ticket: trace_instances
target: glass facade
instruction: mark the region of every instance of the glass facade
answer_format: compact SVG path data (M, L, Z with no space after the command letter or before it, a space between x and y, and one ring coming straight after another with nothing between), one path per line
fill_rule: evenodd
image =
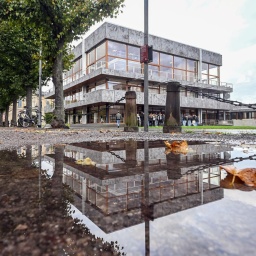
M138 47L116 42L109 40L87 53L87 73L93 72L96 69L104 67L115 70L124 71L143 74L143 64L140 63L140 48ZM149 75L153 78L160 77L163 79L170 80L170 79L194 82L198 79L198 61L182 57L156 51L153 51L153 60L149 65ZM203 83L215 85L220 85L220 67L215 65L202 62L202 70L201 77Z

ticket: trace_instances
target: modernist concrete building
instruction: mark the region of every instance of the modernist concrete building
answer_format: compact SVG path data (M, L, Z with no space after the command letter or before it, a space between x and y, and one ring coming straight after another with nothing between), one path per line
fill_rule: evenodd
M137 112L144 110L144 89L143 85L144 75L143 64L140 63L140 48L143 44L144 38L143 32L109 23L105 23L81 42L73 51L75 57L72 69L64 73L64 85L65 107L69 123L95 123L100 122L101 118L107 123L115 122L115 115L119 110L124 116L125 100L119 101L124 96L126 91L132 90L136 92ZM191 89L181 89L180 97L181 107L181 114L197 114L200 123L213 123L217 120L225 120L226 114L232 107L231 105L201 96L200 92L222 98L228 99L233 89L232 84L221 81L222 56L220 54L149 34L149 45L153 45L153 61L149 65L149 113L164 113L166 100L166 86L168 82L177 81L183 86L187 86ZM54 90L45 95L49 99L54 99ZM53 111L49 107L46 112Z

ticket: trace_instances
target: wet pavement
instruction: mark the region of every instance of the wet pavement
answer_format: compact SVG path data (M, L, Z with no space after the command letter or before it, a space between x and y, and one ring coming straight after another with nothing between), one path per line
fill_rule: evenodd
M233 165L239 169L256 167L256 145L232 145L215 142L189 141L186 151L167 150L162 140L149 141L119 140L97 142L93 141L54 145L50 144L26 146L13 150L0 150L0 255L139 255L254 255L256 222L256 187L249 187L236 177L235 183L231 185L232 177L218 167L222 165Z

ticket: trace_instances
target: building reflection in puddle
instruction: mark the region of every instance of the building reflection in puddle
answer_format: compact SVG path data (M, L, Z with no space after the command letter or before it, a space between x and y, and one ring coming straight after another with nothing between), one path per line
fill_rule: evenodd
M163 141L148 141L142 142L128 141L121 142L91 143L85 143L66 145L64 163L63 182L69 185L76 193L75 206L101 229L108 233L145 222L145 228L149 229L148 220L151 220L223 198L223 190L220 186L221 177L218 162L223 161L231 156L227 152L233 150L229 146L219 145L218 147L204 143L194 143L189 145L190 151L187 155L170 153L166 156ZM89 157L96 162L96 166L84 166L76 164L75 160ZM49 154L44 157L49 160L54 161L55 156ZM212 167L204 168L211 163Z
M38 184L37 197L39 198L37 208L38 213L44 213L45 221L52 219L49 209L55 214L54 222L58 216L60 225L65 226L66 220L70 221L67 216L63 217L70 204L72 209L77 209L101 230L110 237L103 238L110 242L115 231L121 231L129 228L143 225L144 242L139 246L144 246L145 255L149 255L155 241L150 241L150 237L154 236L154 231L150 230L153 220L191 208L223 199L223 192L221 175L219 164L232 162L233 148L228 145L191 142L189 144L189 150L187 154L166 153L163 141L150 141L140 142L130 141L118 141L100 143L90 142L67 145L28 147L25 151L21 149L17 152L27 158L25 165L34 164L40 169L49 169L46 176L44 171L38 171ZM88 158L96 162L96 166L78 165L75 160ZM64 209L62 204L54 204L56 198L63 198L65 202ZM67 197L66 184L74 193ZM242 161L240 157L236 161ZM49 187L47 180L51 183ZM35 157L39 154L39 159Z

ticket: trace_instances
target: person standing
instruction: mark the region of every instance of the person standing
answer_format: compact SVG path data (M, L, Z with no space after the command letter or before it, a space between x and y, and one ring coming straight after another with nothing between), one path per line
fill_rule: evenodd
M141 110L140 114L141 126L144 126L144 114Z
M116 120L117 126L119 129L120 125L120 121L122 116L119 111L118 111L116 115Z

